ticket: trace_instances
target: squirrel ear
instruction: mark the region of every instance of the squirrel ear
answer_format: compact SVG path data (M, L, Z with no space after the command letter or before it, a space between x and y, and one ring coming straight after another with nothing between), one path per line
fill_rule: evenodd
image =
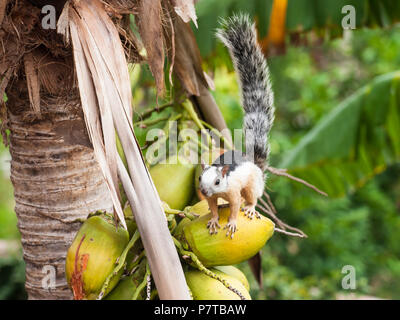
M203 160L202 158L201 160L201 164L202 170L204 170L210 166L206 164Z
M229 169L229 165L224 165L226 166L223 166L221 170L222 176L222 177L226 177L225 176L227 173Z

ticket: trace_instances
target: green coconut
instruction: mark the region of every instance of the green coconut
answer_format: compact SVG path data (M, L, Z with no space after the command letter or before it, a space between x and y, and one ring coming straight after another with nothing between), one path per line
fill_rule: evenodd
M67 281L74 294L75 299L96 299L99 294L103 284L114 268L119 257L128 243L129 239L129 235L127 231L121 227L116 228L111 219L104 215L100 216L93 216L85 221L76 235L67 253L66 262L66 275ZM115 275L107 287L106 294L116 285L123 271L122 269L119 274Z
M150 173L161 200L166 202L172 209L182 210L190 201L194 193L194 189L193 180L195 172L195 165L194 165L182 158L179 158L177 162L175 156L167 159L165 164L161 163L150 168Z
M185 277L188 285L191 291L194 300L241 300L241 298L234 292L225 287L220 281L209 276L198 270L191 270L185 272ZM239 291L247 300L251 300L251 297L248 291L242 283L241 281L234 277L226 274L216 269L211 269L211 271L219 276L223 279L227 281L231 287Z
M246 289L248 291L250 290L250 286L248 280L244 274L241 270L233 266L215 266L214 269L215 269L222 272L239 280L243 285Z
M272 235L274 231L274 223L269 219L263 216L259 219L255 218L251 220L243 214L245 212L239 211L237 219L237 230L234 235L233 239L226 235L226 230L223 229L227 223L230 212L230 208L219 208L219 223L221 227L217 234L210 234L207 224L211 217L211 213L202 216L189 222L183 226L183 239L187 244L191 251L193 251L205 266L218 266L238 264L254 256L265 244Z
M204 199L194 204L193 206L187 207L184 210L190 213L201 216L208 214L210 211L209 206L207 200ZM183 218L179 223L173 232L177 235L181 235L184 227L186 225L191 221L189 218ZM227 202L221 198L218 199L218 203L219 205L223 204L226 204Z

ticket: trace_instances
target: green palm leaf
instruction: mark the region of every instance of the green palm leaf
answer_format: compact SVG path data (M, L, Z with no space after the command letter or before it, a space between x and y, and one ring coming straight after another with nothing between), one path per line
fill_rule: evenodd
M369 179L380 172L384 171L386 167L400 160L400 70L378 77L344 101L317 124L309 133L305 135L296 147L286 155L280 167L288 168L291 173L310 182L326 192L331 196L340 196L361 186Z

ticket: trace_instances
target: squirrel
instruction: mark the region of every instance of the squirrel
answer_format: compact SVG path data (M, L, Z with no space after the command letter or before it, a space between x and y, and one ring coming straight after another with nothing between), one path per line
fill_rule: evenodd
M226 235L232 238L237 229L236 222L243 196L246 203L243 209L246 216L252 220L254 216L262 218L255 208L258 200L263 194L266 177L264 174L269 154L268 136L274 119L274 98L269 76L269 71L266 60L257 42L257 34L255 26L251 21L248 15L240 14L226 19L222 19L221 28L217 30L216 36L221 40L228 49L237 75L241 93L241 100L245 114L243 128L246 139L246 155L239 151L227 151L218 158L209 166L202 163L203 171L199 178L200 190L207 200L212 216L207 225L211 234L216 234L220 228L217 202L219 197L229 202L230 214L228 221L224 229L228 229ZM252 157L248 156L252 151Z

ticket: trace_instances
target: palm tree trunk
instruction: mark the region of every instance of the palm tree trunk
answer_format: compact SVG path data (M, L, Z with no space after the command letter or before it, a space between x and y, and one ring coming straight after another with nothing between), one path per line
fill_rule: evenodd
M71 299L72 295L66 284L64 269L66 252L83 219L91 212L98 210L112 210L112 204L104 180L94 156L86 131L77 90L73 89L66 97L64 90L60 87L60 95L41 95L41 114L37 115L31 112L26 80L22 79L13 84L8 94L8 127L10 131L11 175L16 203L15 209L18 219L18 226L21 234L26 270L26 289L30 299ZM53 271L56 276L52 278Z

